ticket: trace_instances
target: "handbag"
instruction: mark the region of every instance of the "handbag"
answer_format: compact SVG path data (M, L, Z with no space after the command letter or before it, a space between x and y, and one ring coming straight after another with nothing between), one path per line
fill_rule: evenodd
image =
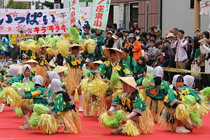
M200 67L196 64L191 64L191 71L195 71L200 72ZM192 73L191 75L197 80L201 80L202 78L200 73Z

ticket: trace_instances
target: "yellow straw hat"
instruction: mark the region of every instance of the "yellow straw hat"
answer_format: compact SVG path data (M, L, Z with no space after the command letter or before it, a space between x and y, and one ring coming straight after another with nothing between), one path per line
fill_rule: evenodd
M17 74L22 74L22 66L18 64L13 64L9 66L9 68L14 66L19 68L19 73ZM9 69L8 68L8 70L9 70Z
M119 53L120 57L120 59L125 59L127 56L120 50L116 48L107 48L103 50L103 54L107 57L109 58L109 51L112 50Z
M134 78L135 77L119 77L120 79L121 80L132 87L136 89L137 89L137 84Z
M64 66L56 66L54 70L53 71L57 73L60 73L65 71L69 69L68 68Z
M94 64L98 64L101 65L103 63L100 59L99 61L96 61L89 63L89 65L92 69L94 66Z
M48 65L48 66L52 67L56 67L55 63L51 60Z
M23 63L24 64L34 63L38 64L39 63L35 60L31 59Z
M82 49L81 45L74 43L75 44L71 44L69 47L69 51L71 52L71 48L75 47L79 47L80 52Z

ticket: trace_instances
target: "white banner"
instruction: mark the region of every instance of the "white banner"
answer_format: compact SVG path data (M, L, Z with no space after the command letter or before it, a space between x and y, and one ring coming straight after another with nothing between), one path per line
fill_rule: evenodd
M84 31L84 28L86 25L90 25L92 14L92 7L80 7L80 22L82 31Z
M68 31L67 25L68 15L68 9L64 9L46 10L28 10L8 9L0 9L0 34L19 34L22 32L26 34L54 34L67 33Z

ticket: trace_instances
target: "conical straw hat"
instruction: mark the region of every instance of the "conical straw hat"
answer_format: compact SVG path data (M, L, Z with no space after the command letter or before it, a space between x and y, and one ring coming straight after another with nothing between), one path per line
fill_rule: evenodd
M29 60L22 64L34 63L38 64L39 63L35 60L31 59Z
M75 47L79 47L80 52L82 50L83 50L81 46L81 45L74 43L75 44L71 44L69 47L69 51L71 52L71 48Z
M69 69L68 68L64 66L56 66L54 70L53 71L57 73L60 73L65 71Z
M132 87L136 89L137 89L137 85L135 80L134 77L119 77L120 79L121 80Z
M55 63L51 60L48 65L48 66L55 67L56 67Z
M100 59L99 61L96 61L89 63L89 65L92 69L94 66L94 64L98 64L101 65L103 63Z
M115 52L119 52L120 58L121 59L125 59L127 56L120 50L116 48L107 48L103 50L103 54L107 57L109 58L109 52L110 50L114 50Z

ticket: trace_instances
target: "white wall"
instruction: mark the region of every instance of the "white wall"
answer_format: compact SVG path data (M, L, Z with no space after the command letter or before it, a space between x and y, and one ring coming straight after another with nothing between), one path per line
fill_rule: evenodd
M194 9L190 9L190 0L163 0L162 5L162 30L163 36L168 32L166 31L175 27L182 29L185 31L185 35L187 36L188 35L193 36L194 32ZM209 17L207 16L201 16L201 29L204 30L208 30L209 22ZM201 0L204 1L206 0Z

